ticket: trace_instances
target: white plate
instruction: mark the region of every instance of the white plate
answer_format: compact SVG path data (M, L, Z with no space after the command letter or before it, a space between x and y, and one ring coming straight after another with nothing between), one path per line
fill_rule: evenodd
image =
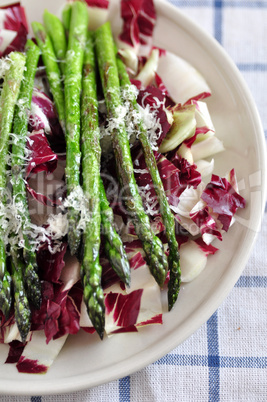
M46 375L39 375L18 374L15 365L5 365L3 355L6 356L6 346L0 344L0 394L35 395L71 392L99 385L132 373L157 360L182 342L201 326L215 311L237 281L247 261L255 240L256 234L259 229L265 198L266 185L265 144L263 132L258 114L254 102L240 73L219 44L174 7L162 1L156 1L158 20L155 32L155 44L177 54L192 63L206 78L212 90L213 94L208 103L218 137L224 140L226 151L215 158L216 174L222 174L234 167L240 184L241 194L247 201L247 207L238 214L237 221L220 244L220 252L209 258L208 266L196 280L182 287L178 302L172 312L164 314L164 325L145 327L140 333L118 334L101 342L96 335L90 335L83 332L69 337L62 351ZM44 2L38 1L38 17L43 9L51 4L55 12L55 4L63 3L49 0Z

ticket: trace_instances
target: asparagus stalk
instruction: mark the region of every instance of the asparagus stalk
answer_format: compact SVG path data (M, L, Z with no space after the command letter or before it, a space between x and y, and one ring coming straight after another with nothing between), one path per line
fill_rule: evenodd
M62 21L64 28L66 32L67 34L68 32L70 27L71 13L71 9L72 7L70 3L67 3L64 7L62 11Z
M8 153L9 141L9 137L11 130L15 107L18 97L25 64L25 56L21 53L17 52L13 52L9 54L10 66L6 74L1 95L0 116L0 152L1 156L0 161L0 200L5 204L6 174L6 158ZM0 227L0 281L1 285L0 296L0 308L5 316L8 317L11 306L11 292L10 290L11 278L7 268L4 238L3 227Z
M58 62L59 62L59 66L63 75L65 71L65 56L67 49L67 45L64 26L59 18L53 14L45 10L43 16L44 25L47 32L52 42L56 57Z
M66 121L66 175L67 191L68 195L74 194L80 183L80 160L81 156L80 147L80 120L81 116L80 105L80 97L82 86L82 74L84 50L87 37L88 19L88 13L86 4L76 0L72 5L70 27L68 45L68 49L66 55L65 82L65 99ZM76 253L80 244L81 232L78 228L79 216L79 212L73 208L69 208L68 213L69 228L68 237L71 254Z
M42 59L46 69L46 72L51 92L53 96L59 119L63 131L65 131L65 110L64 99L63 86L61 80L61 73L57 62L57 58L55 54L51 40L44 27L41 23L37 22L32 22L32 28L36 38L37 42L42 54Z
M12 250L11 255L12 256L11 265L12 278L14 297L14 308L15 320L17 324L20 333L21 339L23 343L25 342L30 329L31 323L31 312L28 300L24 286L23 274L25 267L22 258L23 257L18 254L17 250Z
M23 251L25 263L23 274L24 285L28 296L35 308L40 308L41 300L41 287L39 278L37 272L38 268L36 259L36 255L30 243L29 237L25 234L25 230L29 227L30 218L27 201L27 193L24 180L25 149L27 140L28 126L28 113L30 109L35 75L40 54L39 48L35 45L33 41L28 40L26 44L26 67L21 85L20 91L14 117L13 131L18 137L18 141L14 142L12 146L12 171L13 198L18 206L18 211L21 221L21 230L24 241L24 249Z
M1 260L0 269L0 308L4 315L6 319L9 317L12 301L11 290L11 286L12 280L9 272L6 265L6 258L5 245L3 241L2 234L2 230L0 230L1 235L0 244L0 262Z
M116 122L120 121L117 125L112 134L112 140L118 174L125 196L125 203L134 225L136 233L142 242L148 264L151 272L159 285L163 286L168 268L167 258L164 252L163 246L159 238L155 236L150 226L150 221L144 210L141 197L140 197L134 175L133 165L131 157L129 142L124 123L119 117L122 104L119 79L114 49L114 44L109 23L106 23L96 30L96 47L99 70L109 118Z
M112 267L122 281L128 286L130 286L130 267L128 259L121 239L114 226L114 220L113 211L108 202L102 180L100 177L100 200L101 214L102 230L104 237L105 241L104 248Z
M89 316L93 324L101 339L103 338L105 321L105 313L104 294L101 285L101 280L102 268L99 261L101 218L100 213L99 183L100 175L100 160L101 156L100 137L100 132L98 122L98 110L97 91L95 71L95 60L93 40L93 34L89 31L84 56L81 107L81 138L83 191L88 201L90 220L86 223L86 227L83 236L83 251L84 251L81 269L82 282L84 287L84 297Z
M168 285L168 307L170 311L177 300L180 287L181 280L180 257L178 249L178 245L175 234L175 221L168 202L160 176L154 154L146 134L146 132L141 119L138 119L139 123L137 128L145 159L146 164L151 176L158 201L160 206L160 210L164 224L169 247L169 254L168 259L170 274L170 279ZM117 54L117 64L121 86L121 87L127 91L131 84L126 68L123 62ZM131 104L136 113L139 111L137 102L135 96L132 94ZM130 97L132 92L128 91Z

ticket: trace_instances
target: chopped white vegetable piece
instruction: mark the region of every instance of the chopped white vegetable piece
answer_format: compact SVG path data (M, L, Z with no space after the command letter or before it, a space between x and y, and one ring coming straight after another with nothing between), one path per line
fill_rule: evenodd
M188 147L184 143L178 148L177 152L177 156L178 155L182 158L186 159L191 165L194 163L193 156L191 150L192 149Z
M193 66L183 59L168 51L164 54L160 56L157 72L161 78L169 93L174 102L183 104L193 97L197 97L201 94L206 93L211 93L211 90L203 77Z
M196 128L195 109L195 105L187 105L178 109L173 112L173 122L171 128L162 142L159 151L162 153L168 152L174 149L179 145L186 139L192 137L195 133Z
M205 140L198 143L194 143L191 148L192 153L194 161L195 162L196 162L201 159L204 159L217 153L221 152L225 150L223 143L217 137L213 136L211 137L210 137Z
M17 32L15 31L5 29L1 29L0 27L0 51L1 53L5 51L7 48L13 41L17 35ZM1 15L1 11L3 11L4 10L0 10L0 17Z
M15 340L21 341L21 337L16 323L15 323L3 328L3 333L4 331L3 338L3 342L7 344ZM28 341L29 340L31 336L31 332L30 332L27 337L26 341Z
M193 240L189 240L181 246L180 249L180 254L181 276L181 282L189 282L196 278L203 270L205 267L207 262L207 258L205 254L197 244Z
M144 66L139 73L135 78L137 80L141 81L142 85L145 87L149 85L153 80L155 76L155 73L157 70L159 59L159 50L157 49L153 49L150 56Z
M202 178L206 177L212 174L212 173L214 169L214 159L210 160L212 161L207 161L203 159L201 159L196 162L197 167L197 171L201 174Z
M88 4L89 22L89 27L87 27L91 30L95 30L102 25L107 21L109 12L108 8L104 8L95 6L89 6Z
M196 109L195 116L197 124L197 128L204 127L205 127L210 130L207 133L203 134L198 134L196 138L195 143L202 141L215 134L215 129L206 103L202 101L197 101L196 103L195 101L196 107Z
M43 365L49 368L59 353L63 346L68 336L69 335L65 335L55 340L51 340L47 345L46 340L46 336L44 331L33 331L31 341L26 345L23 351L22 355L20 359L22 361L26 359L34 361L37 361L38 365Z

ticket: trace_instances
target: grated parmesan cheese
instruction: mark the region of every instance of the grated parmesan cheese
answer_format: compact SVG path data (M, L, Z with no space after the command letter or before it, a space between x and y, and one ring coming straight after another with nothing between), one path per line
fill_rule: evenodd
M143 201L143 203L145 211L147 214L152 216L160 214L159 213L159 207L158 203L157 196L153 195L154 196L151 195L150 186L148 183L146 186L140 186L138 187L138 191Z
M141 107L143 106L138 105L139 108L140 118L147 133L147 136L150 143L152 149L156 151L157 150L158 150L157 142L160 137L162 133L162 128L160 123L160 119L157 116L157 109L161 106L159 100L156 100L159 102L155 109L155 104L154 107L154 111L147 103L146 107Z
M107 126L101 129L101 137L113 135L112 134L114 130L118 130L125 126L127 128L127 132L129 141L132 141L132 137L136 132L135 124L133 119L132 112L132 103L133 95L136 99L137 94L134 86L132 85L122 91L123 105L119 105L116 110L116 116L110 117L107 123Z
M12 61L11 60L9 56L5 56L7 57L2 57L0 60L0 78L4 78L4 77L6 73L9 69Z
M72 208L80 213L80 217L77 228L79 230L85 230L87 223L90 222L91 217L90 215L89 204L89 200L85 195L81 186L77 186L67 197L64 201L63 205L66 209L71 208Z
M122 93L123 105L118 106L116 112L116 116L111 117L107 122L106 126L100 126L100 139L110 138L108 145L102 141L101 146L103 151L111 149L111 137L114 130L118 130L125 125L127 132L129 141L131 147L139 135L138 127L141 122L147 134L148 139L153 150L158 150L157 142L162 133L162 129L160 121L157 115L158 109L162 107L162 103L158 98L154 98L155 102L153 108L149 105L144 105L145 98L151 94L146 93L142 100L142 105L138 105L138 109L133 107L133 100L137 98L139 91L135 85L128 85L127 87L122 89Z

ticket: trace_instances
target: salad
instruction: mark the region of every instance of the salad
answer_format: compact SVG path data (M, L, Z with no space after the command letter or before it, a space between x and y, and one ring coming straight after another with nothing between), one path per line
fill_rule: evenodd
M59 18L46 10L43 15L43 23L33 22L30 36L24 8L18 3L0 9L1 32L0 51L1 96L0 135L1 160L0 165L0 256L1 260L0 305L0 342L8 345L6 363L14 363L20 373L45 373L58 355L68 336L85 330L89 335L97 332L100 338L123 332L138 332L143 326L163 324L162 290L166 290L169 310L175 309L182 283L192 281L205 268L208 257L219 251L211 242L222 237L233 223L236 210L245 207L245 201L239 194L234 168L221 177L215 174L214 154L224 151L224 145L217 137L205 99L212 93L205 79L186 60L153 45L153 32L157 19L153 1L120 1L121 15L109 22L113 1L100 0L67 2Z

